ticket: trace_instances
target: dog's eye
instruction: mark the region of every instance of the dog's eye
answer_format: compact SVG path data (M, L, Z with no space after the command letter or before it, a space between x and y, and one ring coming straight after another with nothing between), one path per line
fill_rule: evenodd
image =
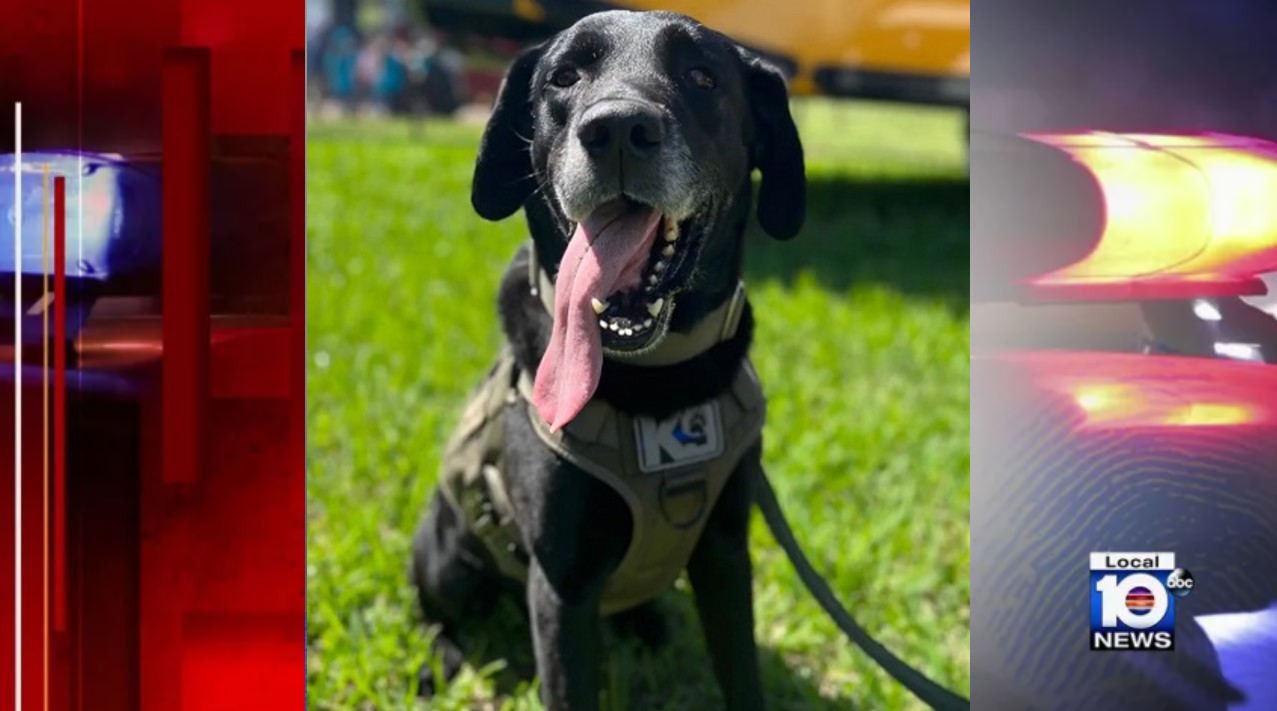
M578 71L573 67L565 66L560 67L553 71L550 77L550 81L554 86L562 88L570 87L579 81L580 77Z
M693 68L687 72L686 77L688 82L693 86L700 89L712 89L716 87L715 77L706 70L701 68Z

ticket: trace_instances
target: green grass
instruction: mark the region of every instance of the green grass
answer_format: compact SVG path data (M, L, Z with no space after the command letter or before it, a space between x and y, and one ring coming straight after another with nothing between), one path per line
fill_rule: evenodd
M949 111L804 100L795 106L805 141L811 183L808 227L794 242L776 243L751 233L746 275L759 323L753 356L769 397L765 463L785 510L811 558L862 624L898 653L944 684L969 693L968 204L961 117ZM472 214L467 192L479 128L452 124L348 123L313 127L308 147L309 486L309 696L315 709L413 708L416 669L429 658L430 631L421 623L407 575L410 539L435 480L440 451L464 399L499 346L494 299L499 274L526 233L521 216L493 225ZM771 709L917 708L921 707L844 638L808 595L757 515L752 533L757 629ZM672 644L654 654L613 639L604 674L610 709L706 709L722 707L683 580L659 602L672 618ZM499 662L464 674L427 706L440 709L538 709L535 683L505 688Z

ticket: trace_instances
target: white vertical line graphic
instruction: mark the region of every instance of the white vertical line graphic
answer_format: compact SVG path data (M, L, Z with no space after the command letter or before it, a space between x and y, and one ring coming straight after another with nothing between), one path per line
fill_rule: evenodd
M23 314L21 292L22 260L22 220L23 204L22 177L24 169L22 151L22 103L16 102L14 111L15 127L14 179L14 225L15 229L14 250L14 327L15 331L14 360L15 375L14 388L14 558L14 709L22 709L22 501L22 322Z

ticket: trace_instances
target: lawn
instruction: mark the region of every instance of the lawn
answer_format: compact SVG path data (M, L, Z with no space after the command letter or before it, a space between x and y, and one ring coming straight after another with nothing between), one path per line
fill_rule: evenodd
M746 278L759 323L752 355L769 397L765 463L783 507L813 562L863 626L936 680L969 694L968 202L962 117L952 111L805 99L794 106L808 154L810 213L803 234L786 244L751 233ZM308 146L308 517L309 695L314 709L401 709L415 704L415 670L429 659L430 631L421 622L407 577L410 539L434 484L440 451L464 399L500 345L494 305L498 276L526 233L521 216L494 225L472 214L468 192L479 127L438 122L417 125L383 122L312 126ZM811 599L757 514L753 531L756 614L765 686L773 709L886 709L922 707L846 640ZM672 620L670 645L653 653L625 640L611 640L604 675L609 709L709 709L722 707L684 581L659 601ZM499 661L468 670L425 707L443 709L537 709L535 681L509 684Z

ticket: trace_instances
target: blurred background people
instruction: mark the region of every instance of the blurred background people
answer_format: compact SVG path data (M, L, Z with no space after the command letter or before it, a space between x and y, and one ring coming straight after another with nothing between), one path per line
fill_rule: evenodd
M310 0L308 14L308 68L310 75L309 103L322 115L362 114L408 116L440 115L451 116L470 100L467 84L467 63L465 54L456 46L457 40L431 28L408 11L402 0L371 0L361 3L335 3L330 0ZM338 5L351 5L353 10L339 11ZM470 39L469 45L482 45L484 40Z

